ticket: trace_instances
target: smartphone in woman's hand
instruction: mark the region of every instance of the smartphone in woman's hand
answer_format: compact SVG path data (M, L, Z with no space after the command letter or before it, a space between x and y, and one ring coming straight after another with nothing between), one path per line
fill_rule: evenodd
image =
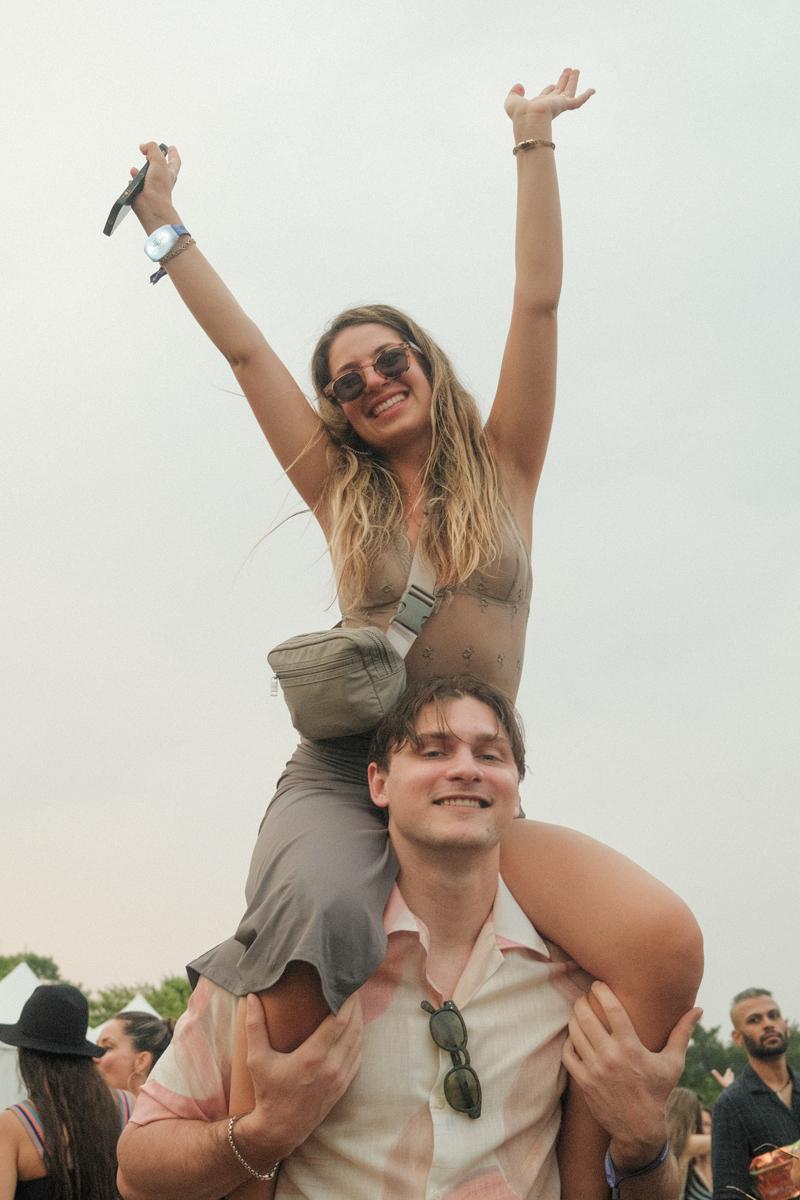
M130 181L125 189L115 202L111 209L103 230L104 235L110 236L115 230L130 210L134 201L142 189L150 162L146 162L136 175ZM160 143L159 147L166 156L168 148L165 144Z

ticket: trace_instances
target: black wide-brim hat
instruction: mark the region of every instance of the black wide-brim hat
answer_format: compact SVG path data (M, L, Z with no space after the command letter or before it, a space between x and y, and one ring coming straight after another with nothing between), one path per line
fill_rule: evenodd
M0 1041L15 1047L64 1056L101 1057L106 1049L89 1041L86 1036L88 1024L88 1001L77 988L67 984L39 985L23 1006L19 1020L14 1024L0 1024Z

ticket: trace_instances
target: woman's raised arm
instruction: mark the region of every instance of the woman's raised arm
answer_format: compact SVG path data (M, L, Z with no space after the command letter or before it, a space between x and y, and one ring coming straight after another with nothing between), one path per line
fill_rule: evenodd
M549 85L536 98L526 100L522 84L513 86L504 105L513 125L518 180L515 255L515 286L511 321L496 395L486 429L502 472L511 505L523 529L530 529L531 507L543 465L552 422L556 379L556 316L562 280L561 217L552 136L552 122L561 112L581 107L593 93L592 88L576 96L579 71L566 68L555 85Z
M195 244L168 261L164 266L182 299L205 333L226 357L276 457L305 502L313 507L319 498L327 471L327 440L321 422L294 379ZM171 145L165 158L155 141L140 146L150 163L143 190L132 206L147 235L161 226L182 224L172 201L172 192L181 164L177 150Z

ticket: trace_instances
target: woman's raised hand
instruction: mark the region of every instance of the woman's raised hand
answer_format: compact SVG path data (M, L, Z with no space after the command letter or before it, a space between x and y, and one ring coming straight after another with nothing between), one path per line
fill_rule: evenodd
M172 193L182 162L175 146L169 146L166 157L155 140L140 145L140 150L147 158L149 165L143 188L133 205L134 212L143 224L151 224L154 218L160 223L172 223L175 212L172 200ZM138 167L130 167L131 178L138 173Z
M525 98L525 90L523 84L517 84L512 87L505 101L505 110L515 124L529 116L552 120L563 112L581 107L594 93L594 89L588 89L576 96L579 73L579 69L565 68L556 83L546 86L537 97Z

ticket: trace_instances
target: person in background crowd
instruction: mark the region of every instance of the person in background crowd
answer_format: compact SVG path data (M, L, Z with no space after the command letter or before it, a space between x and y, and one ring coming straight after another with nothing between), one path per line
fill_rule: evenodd
M102 1048L87 1040L88 1004L81 992L68 984L38 986L24 1006L17 1024L0 1026L0 1040L19 1048L19 1069L29 1097L0 1114L0 1200L116 1200L116 1141L130 1114L132 1099L122 1091L110 1092L91 1061L103 1054Z
M688 1200L711 1200L711 1191L703 1176L694 1170L697 1159L703 1158L708 1161L711 1143L710 1130L710 1114L702 1108L696 1093L684 1087L676 1087L670 1094L666 1108L666 1118L670 1147L678 1163L681 1183L680 1196ZM707 1125L704 1132L704 1113L706 1113Z
M706 1200L713 1194L713 1179L711 1159L711 1144L712 1116L710 1108L702 1106L700 1113L700 1122L697 1133L707 1138L707 1144L704 1152L700 1150L690 1164L685 1195L685 1200Z
M117 1014L104 1025L98 1039L98 1045L105 1051L96 1061L97 1067L109 1087L124 1089L136 1096L158 1059L170 1043L172 1036L173 1023L149 1013L132 1011L126 1011Z
M715 1200L730 1200L737 1190L746 1193L754 1191L749 1169L752 1158L767 1149L793 1143L800 1138L800 1089L786 1061L788 1025L770 992L762 988L749 988L734 996L730 1013L733 1026L732 1040L747 1050L748 1062L740 1076L723 1091L714 1105L712 1116L712 1166Z

